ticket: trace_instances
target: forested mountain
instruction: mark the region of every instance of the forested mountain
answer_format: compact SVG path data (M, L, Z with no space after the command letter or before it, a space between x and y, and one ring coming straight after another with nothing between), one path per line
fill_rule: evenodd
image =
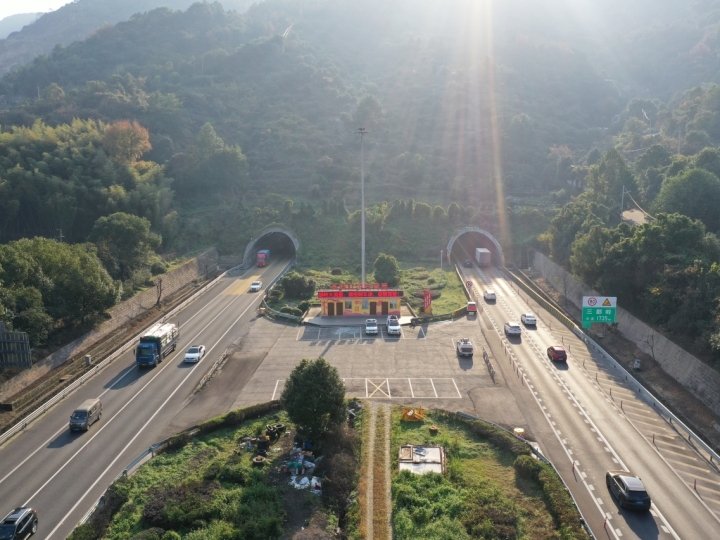
M48 53L57 45L66 45L86 38L103 25L112 25L128 19L136 13L142 13L160 7L183 10L187 9L195 0L75 0L54 11L44 14L33 24L37 16L29 19L27 14L12 16L0 21L0 74L4 74L13 68L28 62L39 55ZM253 2L249 0L222 0L227 9L237 9L243 11ZM13 17L25 17L27 21L3 34L3 23L14 23ZM9 32L18 32L9 36Z
M710 351L711 337L720 334L717 307L711 301L693 316L674 319L668 307L695 284L689 276L706 275L707 290L715 291L720 195L720 117L719 56L720 0L578 0L570 3L553 0L363 0L263 0L243 12L215 3L196 3L183 12L161 7L97 30L86 39L55 48L0 78L0 241L25 250L21 238L62 234L72 243L90 242L88 257L104 267L117 295L163 269L153 249L186 249L214 242L222 250L236 249L260 227L279 220L352 219L359 204L359 127L367 127L365 165L368 200L377 204L379 231L390 216L431 215L436 224L456 223L457 216L492 230L509 230L508 247L535 242L540 229L554 217L549 231L535 245L603 291L611 286L614 264L635 269L634 281L626 283L627 304L692 337L700 351ZM64 8L64 24L37 23L17 35L42 41L56 30L74 32L74 10L108 8L142 11L151 3L80 0ZM666 215L651 227L634 231L619 222L622 186L651 214ZM684 238L690 239L680 254L667 245L653 263L665 269L642 280L650 237ZM558 211L512 210L503 224L506 202L526 201L531 196L570 204ZM411 249L401 233L378 234L406 255ZM137 238L142 252L133 255L118 239ZM400 204L382 206L393 199L407 199L412 212Z
M41 13L22 13L8 16L0 20L0 39L5 39L10 33L20 31L25 26L31 24L41 16Z

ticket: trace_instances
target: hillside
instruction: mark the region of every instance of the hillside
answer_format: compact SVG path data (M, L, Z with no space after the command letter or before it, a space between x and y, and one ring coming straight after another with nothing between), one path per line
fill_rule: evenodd
M10 34L21 30L24 26L32 24L36 20L43 14L39 13L23 13L21 14L17 14L6 17L0 20L0 39L4 40Z
M12 16L0 21L0 74L4 74L16 67L31 61L36 56L50 52L57 45L66 45L86 38L103 25L113 25L121 21L128 20L135 14L162 7L178 10L186 10L195 0L76 0L54 11L44 14L35 22L36 14L25 14ZM223 4L229 9L245 10L252 2L248 0L224 0ZM8 31L5 31L4 23L8 25ZM18 24L19 17L23 22ZM10 32L18 32L10 36Z

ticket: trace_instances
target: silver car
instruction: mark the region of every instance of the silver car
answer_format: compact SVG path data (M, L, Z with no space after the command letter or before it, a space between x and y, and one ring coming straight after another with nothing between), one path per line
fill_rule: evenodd
M378 332L377 320L375 319L367 319L365 323L365 334L377 334Z

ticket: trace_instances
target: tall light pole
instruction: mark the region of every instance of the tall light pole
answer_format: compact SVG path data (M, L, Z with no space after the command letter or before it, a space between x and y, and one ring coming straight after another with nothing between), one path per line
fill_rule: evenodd
M364 182L364 135L369 132L364 128L362 127L357 130L361 137L361 282L364 288L366 281L365 249L365 205Z

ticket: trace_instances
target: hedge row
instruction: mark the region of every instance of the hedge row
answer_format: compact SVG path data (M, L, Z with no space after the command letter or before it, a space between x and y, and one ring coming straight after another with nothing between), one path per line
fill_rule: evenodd
M456 416L459 420L467 424L472 432L488 441L497 447L509 452L517 457L514 466L519 476L535 481L541 486L548 507L565 539L587 539L588 535L582 524L579 512L573 500L558 474L551 465L544 463L532 456L532 450L528 444L502 429L481 420L471 420Z
M587 534L582 526L573 500L561 480L552 466L530 456L524 455L517 458L514 465L517 473L521 476L537 482L541 485L549 510L561 528L572 534L572 538L586 538Z
M163 447L162 451L168 451L178 449L183 447L192 440L193 436L191 432L199 429L199 434L207 434L223 428L233 427L237 427L241 425L247 420L261 417L271 413L279 411L281 407L279 399L272 401L247 407L242 409L238 409L208 420L199 424L195 427L177 434L167 439L167 444Z

